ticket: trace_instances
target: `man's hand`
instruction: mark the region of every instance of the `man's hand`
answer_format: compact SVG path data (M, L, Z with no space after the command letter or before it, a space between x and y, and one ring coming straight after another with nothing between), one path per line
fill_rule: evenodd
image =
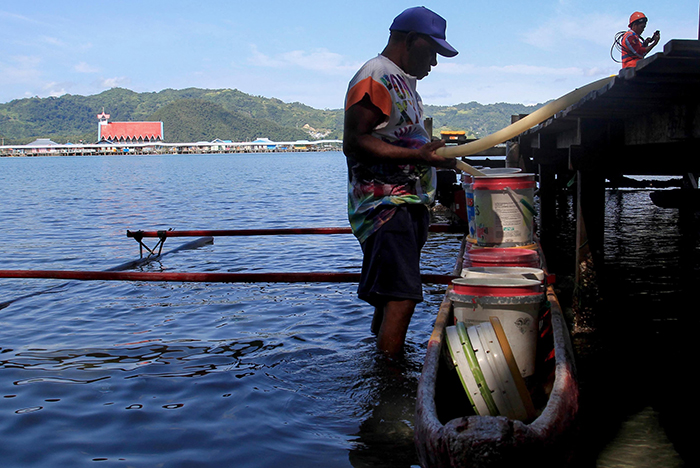
M645 47L649 47L649 49L653 48L656 44L657 45L660 39L660 33L657 29L652 36L652 37L646 39L643 44Z
M432 166L454 169L456 166L456 159L452 158L445 158L438 155L435 150L445 146L444 140L436 140L425 144L419 150L420 157Z

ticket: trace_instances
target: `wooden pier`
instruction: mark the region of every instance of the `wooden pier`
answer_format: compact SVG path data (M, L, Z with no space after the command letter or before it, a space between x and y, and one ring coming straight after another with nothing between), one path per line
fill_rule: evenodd
M507 157L509 165L519 165L529 172L539 173L542 242L546 248L550 235L557 191L571 181L575 181L576 225L576 284L578 293L574 301L578 329L585 329L586 308L594 308L598 297L597 273L603 266L604 201L606 180L614 181L625 175L677 175L685 178L693 195L697 195L697 175L700 171L700 40L672 40L666 44L662 52L645 58L634 68L623 69L609 84L587 96L550 119L520 135L509 143Z

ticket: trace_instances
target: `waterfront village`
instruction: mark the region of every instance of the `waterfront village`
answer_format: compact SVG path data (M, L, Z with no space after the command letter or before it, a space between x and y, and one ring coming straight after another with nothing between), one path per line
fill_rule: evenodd
M342 140L304 140L276 142L266 138L261 138L248 142L235 142L231 140L215 139L211 141L169 143L164 140L163 122L150 121L132 122L109 122L110 115L103 112L97 115L98 121L98 137L96 143L70 143L60 144L46 138L41 138L25 145L0 145L0 156L75 156L129 154L198 154L223 153L280 152L327 151L337 151L342 149Z

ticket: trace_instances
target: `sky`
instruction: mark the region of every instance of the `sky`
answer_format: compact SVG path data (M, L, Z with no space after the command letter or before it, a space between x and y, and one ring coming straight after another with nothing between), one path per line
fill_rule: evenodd
M461 53L453 58L438 57L438 65L417 87L426 105L453 105L474 101L484 104L499 102L531 104L545 102L598 79L618 73L620 65L612 60L610 52L616 32L626 30L629 17L634 11L643 11L649 19L645 37L660 29L662 42L652 52L660 52L670 39L698 39L699 0L639 0L632 2L589 0L392 1L382 2L359 0L341 2L309 0L297 2L274 0L167 0L91 0L0 0L0 103L33 96L92 95L118 86L142 93L185 88L236 89L252 95L302 103L318 109L341 109L349 80L364 62L380 53L387 42L391 21L407 7L424 5L447 19L447 40Z

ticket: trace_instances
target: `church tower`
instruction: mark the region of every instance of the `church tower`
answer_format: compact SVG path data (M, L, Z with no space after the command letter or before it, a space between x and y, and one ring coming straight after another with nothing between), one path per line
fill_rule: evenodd
M102 113L97 115L98 121L99 121L98 130L98 142L102 140L102 130L104 126L108 125L108 121L110 117L110 115L105 113L103 107Z

